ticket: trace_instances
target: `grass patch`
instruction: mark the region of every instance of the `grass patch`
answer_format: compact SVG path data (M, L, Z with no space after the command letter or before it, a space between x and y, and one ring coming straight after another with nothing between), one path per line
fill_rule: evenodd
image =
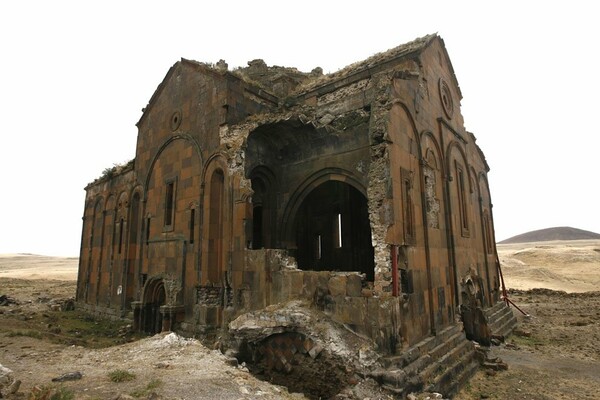
M62 386L58 387L48 386L43 386L39 387L35 386L32 390L28 398L30 400L73 400L75 397L73 392L69 389Z
M151 392L163 385L163 382L159 379L153 379L143 388L141 388L137 389L130 393L131 396L137 398L144 397L148 396Z
M132 373L126 370L117 369L117 370L110 371L108 374L110 381L117 383L130 381L135 379L136 378L135 374Z
M524 336L511 335L510 339L514 343L519 346L529 346L527 347L543 346L547 344L542 340L538 338L532 336L528 337Z
M119 321L93 316L81 310L63 311L49 309L36 311L31 311L24 306L20 311L0 314L0 335L8 337L29 337L61 344L83 346L89 348L105 348L130 342L149 336L141 332L133 332L128 321Z
M70 312L58 312L48 313L51 319L56 319L56 324L61 326L63 342L66 337L70 338L73 343L66 344L78 344L93 348L102 348L124 343L128 340L119 336L119 331L128 324L124 322L111 320L103 318L95 318L81 311L74 311ZM138 339L142 335L133 335Z
M5 336L10 337L30 337L38 339L42 339L43 337L42 333L38 331L34 330L19 330L15 331L11 331Z
M79 310L71 311L48 311L38 314L30 321L25 322L26 326L32 327L41 323L49 327L45 329L24 329L14 330L6 335L10 337L21 336L27 336L38 339L46 339L52 342L69 345L77 345L92 348L104 348L140 339L148 335L140 332L132 332L126 328L128 322L95 317Z

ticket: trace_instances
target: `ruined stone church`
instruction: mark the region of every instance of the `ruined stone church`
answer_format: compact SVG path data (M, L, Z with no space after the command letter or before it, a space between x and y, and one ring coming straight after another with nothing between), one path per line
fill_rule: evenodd
M462 94L442 38L434 34L404 44L327 75L319 67L308 73L290 67L270 66L258 59L231 71L223 60L214 65L183 59L173 65L155 91L139 120L135 158L128 164L111 168L87 186L76 301L80 307L93 313L131 320L135 329L152 333L170 330L196 336L227 329L228 323L242 314L292 300L305 300L334 320L373 340L384 355L400 354L460 323L469 336L485 340L489 334L475 310L484 312L502 306L487 162L472 133L465 130L460 108Z

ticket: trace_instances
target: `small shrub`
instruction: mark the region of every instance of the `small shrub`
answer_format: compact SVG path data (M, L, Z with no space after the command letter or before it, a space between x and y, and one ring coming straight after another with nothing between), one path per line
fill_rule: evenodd
M159 379L152 379L148 384L146 387L148 390L153 390L161 386L162 386L163 382Z
M125 370L118 369L116 370L110 371L108 374L109 380L116 383L130 381L136 378L135 374Z
M514 343L519 346L528 346L530 347L541 346L545 345L544 341L538 338L532 336L526 337L528 336L522 336L512 335L511 338Z
M158 388L158 387L162 386L163 382L159 379L152 379L144 388L140 388L135 390L131 393L130 392L131 396L136 398L145 397L149 395L153 390Z
M102 172L100 179L109 179L113 177L115 173L116 169L116 167L112 166L114 167L105 168Z

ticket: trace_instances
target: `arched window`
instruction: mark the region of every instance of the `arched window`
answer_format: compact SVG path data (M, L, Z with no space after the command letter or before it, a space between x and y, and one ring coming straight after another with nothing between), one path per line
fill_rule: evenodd
M269 169L263 166L259 166L253 170L250 176L252 188L254 193L252 197L252 236L249 245L250 249L274 248L277 234L276 217L276 202L274 197L275 193L276 181L274 173Z
M208 243L208 263L207 278L210 283L218 283L221 279L221 274L223 267L223 211L224 189L224 175L222 170L216 170L212 175L210 182L209 214Z
M459 206L460 219L462 236L467 237L469 236L469 227L468 210L467 197L465 193L466 187L467 178L461 165L456 162L456 176L457 190Z
M196 216L195 209L191 207L190 211L189 232L189 244L193 244L195 240L195 222Z
M172 230L174 225L175 203L175 199L176 181L173 179L166 182L164 210L164 226L165 230Z
M401 169L402 189L402 206L404 229L404 241L408 244L414 244L416 239L415 226L413 196L413 174L410 170Z

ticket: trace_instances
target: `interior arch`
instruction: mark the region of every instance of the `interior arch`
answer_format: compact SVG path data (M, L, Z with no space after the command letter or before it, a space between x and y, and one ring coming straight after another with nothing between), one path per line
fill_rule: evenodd
M364 273L368 281L374 281L374 254L372 244L367 199L360 191L345 182L334 180L329 180L312 189L302 201L294 217L295 253L299 268L307 270L354 271Z

